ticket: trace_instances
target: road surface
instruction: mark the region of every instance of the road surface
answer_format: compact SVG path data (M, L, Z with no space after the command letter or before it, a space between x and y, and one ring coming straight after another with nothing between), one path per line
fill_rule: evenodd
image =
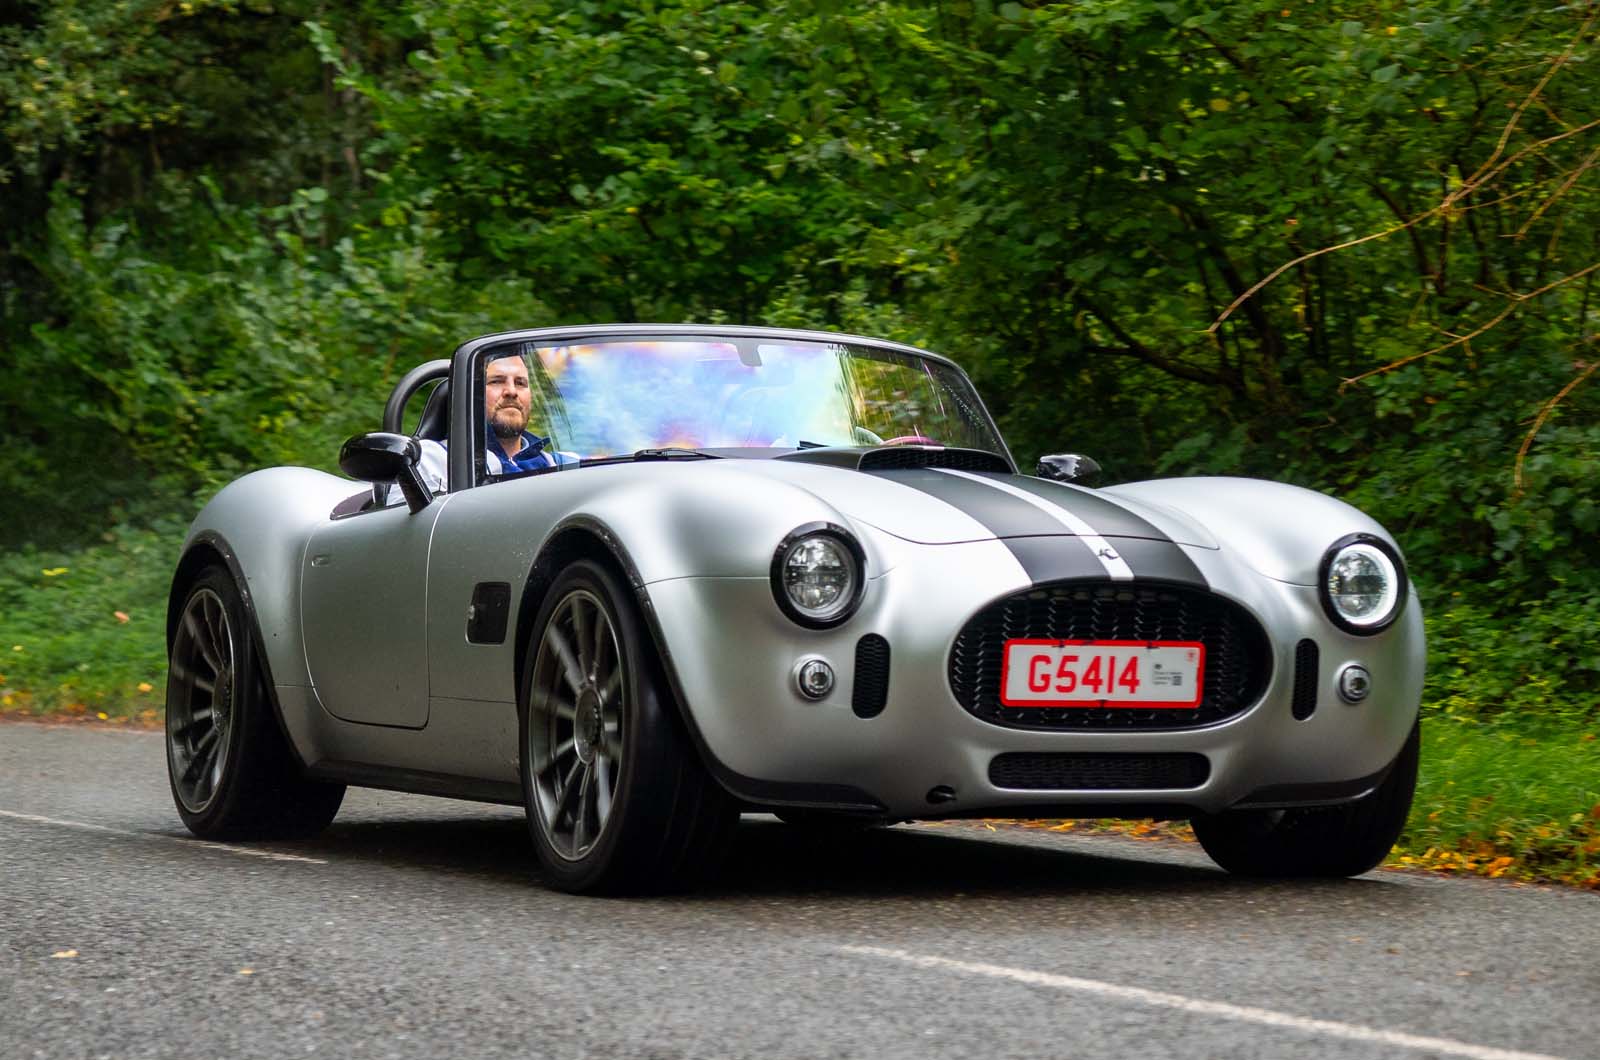
M771 818L745 818L726 871L695 896L633 900L573 898L542 889L519 810L352 789L334 826L314 841L257 845L206 844L188 837L171 806L159 733L0 723L0 1058L71 1057L679 1057L1224 1058L1600 1058L1600 898L1592 893L1380 871L1350 882L1251 882L1224 876L1192 845L959 824L909 825L826 841L807 837Z

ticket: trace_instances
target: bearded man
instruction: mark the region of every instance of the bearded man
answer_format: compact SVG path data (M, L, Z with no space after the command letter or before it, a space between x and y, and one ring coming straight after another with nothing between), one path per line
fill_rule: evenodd
M486 471L491 476L509 474L562 463L561 455L544 450L550 440L531 434L525 429L531 412L531 393L529 371L521 356L507 356L488 362L485 367Z
M493 359L485 365L485 472L491 479L536 469L579 462L577 455L545 449L551 439L538 437L526 430L531 411L532 394L527 364L521 356L511 355ZM429 491L436 494L446 489L448 478L447 448L443 442L422 438L417 469ZM397 485L387 491L387 505L398 504L403 497Z

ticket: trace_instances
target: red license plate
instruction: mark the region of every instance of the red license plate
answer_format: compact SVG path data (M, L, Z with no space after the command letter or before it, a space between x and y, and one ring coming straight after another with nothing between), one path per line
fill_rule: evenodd
M1200 703L1206 650L1200 642L1149 641L1073 641L1016 639L1005 641L1000 702L1009 707L1064 707L1193 709Z

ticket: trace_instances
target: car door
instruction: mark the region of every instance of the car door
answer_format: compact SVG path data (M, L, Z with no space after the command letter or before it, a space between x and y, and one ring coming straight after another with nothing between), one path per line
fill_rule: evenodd
M301 568L301 618L308 668L319 701L331 714L346 721L410 728L424 728L429 714L427 631L427 570L433 526L451 498L444 496L414 514L403 504L331 520L310 537Z

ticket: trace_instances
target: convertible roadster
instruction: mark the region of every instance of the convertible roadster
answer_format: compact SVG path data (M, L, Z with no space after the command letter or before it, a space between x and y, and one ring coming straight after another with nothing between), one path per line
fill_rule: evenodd
M380 431L349 439L338 462L354 480L294 466L253 472L223 489L194 520L172 583L168 622L167 754L172 792L184 823L200 837L310 835L330 823L349 784L524 806L545 881L568 891L636 891L686 887L713 865L742 812L771 812L798 828L831 829L947 816L1189 818L1204 849L1229 872L1342 877L1372 869L1396 841L1415 788L1425 634L1398 545L1376 522L1341 501L1297 487L1240 478L1178 478L1093 488L1094 460L1051 455L1023 475L966 375L950 359L896 343L847 335L745 327L618 325L527 330L483 336L406 374L389 397ZM527 443L552 457L504 474L485 386L510 360L527 389Z

